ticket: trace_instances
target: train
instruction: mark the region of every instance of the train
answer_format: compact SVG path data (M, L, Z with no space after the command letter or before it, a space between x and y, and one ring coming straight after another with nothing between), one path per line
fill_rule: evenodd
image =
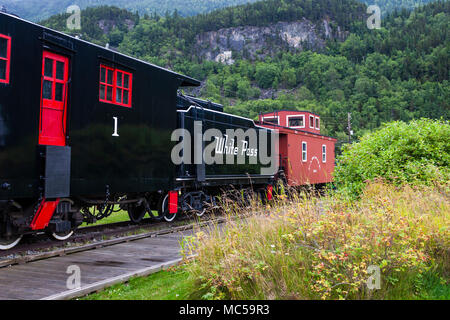
M55 31L4 12L0 12L0 250L8 250L18 244L24 235L44 232L58 240L68 240L83 222L92 223L109 216L119 208L127 211L131 221L138 223L147 215L170 222L189 210L200 217L217 204L217 196L226 189L256 191L264 201L270 201L277 181L294 186L310 183L319 184L331 182L334 165L334 139L320 134L320 129L315 123L318 116L308 112L286 111L261 115L258 121L226 113L222 105L183 94L179 90L202 85L198 80L63 33ZM304 125L311 114L314 118L314 128ZM304 119L302 124L294 119Z

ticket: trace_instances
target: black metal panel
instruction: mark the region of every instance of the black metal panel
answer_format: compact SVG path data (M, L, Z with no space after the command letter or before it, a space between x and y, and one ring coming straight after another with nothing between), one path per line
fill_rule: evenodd
M228 185L230 181L240 181L239 184L250 184L249 175L266 181L270 181L272 175L261 175L261 168L268 166L263 166L259 161L255 164L249 163L248 158L245 164L238 164L235 156L235 164L213 164L209 165L201 164L194 164L194 155L195 153L194 146L191 146L191 156L192 154L191 164L183 164L178 167L177 175L178 181L192 181L194 175L197 182L206 182L210 185L218 186L221 185ZM189 131L194 141L194 132L199 132L195 128L197 123L202 122L202 133L209 129L217 129L224 135L227 129L241 129L245 131L249 129L253 129L265 131L268 135L268 139L267 143L270 151L270 135L273 133L265 128L255 126L252 120L208 109L205 109L199 106L193 106L185 110L182 107L178 112L178 122L180 127ZM206 144L211 144L202 140L202 150L204 150ZM258 149L261 143L257 135L258 143ZM240 179L235 179L238 175Z
M37 25L0 12L0 33L11 37L10 84L0 84L0 185L9 186L0 189L0 200L39 197L41 182L40 177L43 173L39 154L35 156L38 143L42 73L42 56L44 49L69 58L69 74L70 80L67 95L67 145L71 147L71 196L104 196L105 185L109 185L111 192L147 192L173 188L175 174L175 168L170 159L172 145L170 135L177 126L176 103L178 87L185 85L199 85L197 81L165 69ZM100 63L103 63L133 73L132 107L128 108L99 101ZM113 136L115 117L118 123L118 136ZM49 194L56 194L55 190L48 190Z
M45 151L45 165L44 188L44 194L45 198L53 198L70 197L70 178L71 156L71 147L63 146L46 146Z

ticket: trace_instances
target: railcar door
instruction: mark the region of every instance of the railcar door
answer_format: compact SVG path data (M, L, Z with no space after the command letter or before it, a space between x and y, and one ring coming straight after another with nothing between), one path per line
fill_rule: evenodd
M42 68L40 113L39 134L39 144L43 145L66 146L66 125L67 103L68 69L69 58L46 51L44 51L43 56Z

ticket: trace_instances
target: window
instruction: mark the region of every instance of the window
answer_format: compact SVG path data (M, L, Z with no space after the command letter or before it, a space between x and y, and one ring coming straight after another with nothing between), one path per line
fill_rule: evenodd
M318 130L320 130L320 122L319 117L316 117L315 120L315 128Z
M305 124L304 117L304 115L300 116L287 116L288 127L299 128L304 128Z
M302 161L305 162L307 161L307 142L302 142Z
M1 34L0 35L0 83L4 83L9 84L10 69L10 65L11 45L11 38L5 35Z
M274 116L276 117L265 117L263 118L263 122L271 123L274 124L278 125L279 123L278 117Z
M310 115L309 120L309 127L313 129L314 129L314 116Z
M110 103L126 107L131 107L132 87L132 74L121 70L116 68L112 68L101 64L100 69L100 85L99 100L102 102Z
M326 163L326 145L322 145L322 162L325 163Z

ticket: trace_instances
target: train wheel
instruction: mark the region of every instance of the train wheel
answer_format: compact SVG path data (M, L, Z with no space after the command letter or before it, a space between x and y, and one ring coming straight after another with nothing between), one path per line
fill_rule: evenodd
M128 210L128 214L130 218L131 221L136 224L141 222L146 213L146 209L144 205L139 205L141 206L130 206L130 208Z
M202 210L196 211L195 210L195 214L199 217L201 217L206 213L207 209L208 208L202 208Z
M169 213L169 208L168 204L169 200L169 195L167 194L163 199L162 197L160 203L158 206L158 211L160 216L163 216L164 220L168 222L170 222L174 221L177 215L177 213Z
M8 250L14 247L19 243L22 238L22 235L19 235L8 238L0 238L0 250Z
M68 239L73 235L74 231L75 230L69 230L71 231L63 232L54 232L50 233L51 237L52 237L56 240L60 241L64 241Z

